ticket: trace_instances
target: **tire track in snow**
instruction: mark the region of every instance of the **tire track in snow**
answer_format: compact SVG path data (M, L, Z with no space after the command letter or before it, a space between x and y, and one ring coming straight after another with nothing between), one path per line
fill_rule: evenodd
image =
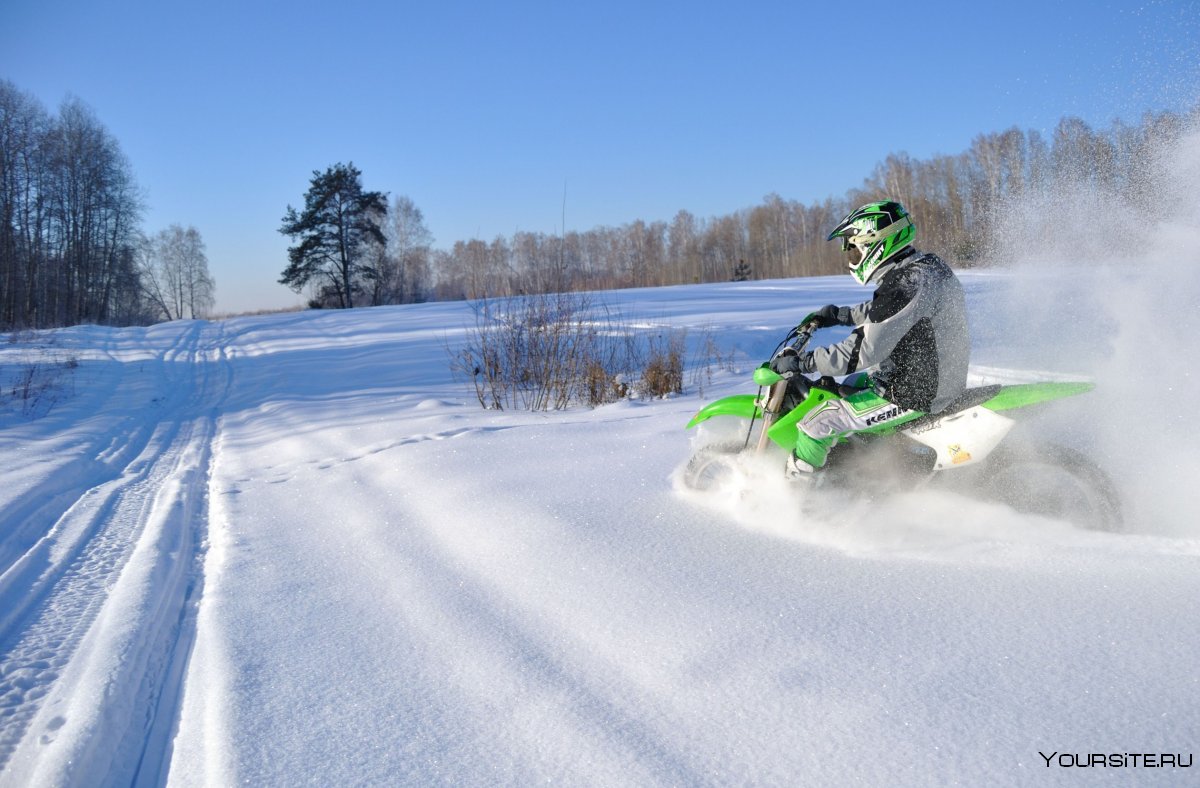
M206 531L207 479L219 401L228 393L232 373L217 336L205 345L217 349L212 360L201 343L206 329L219 332L219 326L198 323L162 354L158 367L170 393L160 408L127 433L135 447L112 456L131 459L117 472L82 491L49 532L4 574L7 596L25 601L21 609L9 614L0 630L0 783L36 780L59 784L77 781L157 781L168 753L194 621L194 601L198 595L201 550Z
M144 408L134 411L113 430L99 437L79 452L79 456L27 491L17 500L10 503L4 513L8 532L0 543L0 599L5 603L0 612L0 637L10 628L36 595L30 601L26 583L17 579L38 570L29 565L41 561L40 569L45 569L48 545L61 545L64 537L78 539L85 534L63 534L64 519L69 510L83 502L94 489L119 478L146 447L154 433L156 421L148 419ZM158 364L163 367L167 358L177 358L180 348L196 342L202 325L196 324L186 332L182 332L164 352ZM166 402L167 410L182 403L182 391L164 374L168 384L167 391L175 395ZM110 363L123 363L115 361L114 344L110 338L105 347ZM22 592L6 599L6 590L14 585ZM47 529L46 523L56 524Z

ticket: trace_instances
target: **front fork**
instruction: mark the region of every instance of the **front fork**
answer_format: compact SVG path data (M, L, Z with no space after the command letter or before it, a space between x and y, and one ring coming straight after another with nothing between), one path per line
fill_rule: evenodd
M761 398L757 403L763 412L763 424L756 449L756 453L760 454L764 452L769 441L768 432L779 417L784 398L787 392L788 383L787 379L780 379L771 385L767 390L765 397Z

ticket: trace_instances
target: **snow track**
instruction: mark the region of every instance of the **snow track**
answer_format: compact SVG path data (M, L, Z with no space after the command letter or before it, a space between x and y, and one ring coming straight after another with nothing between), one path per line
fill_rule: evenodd
M3 543L8 558L0 578L0 783L60 785L160 781L179 702L182 675L193 634L200 561L205 537L208 475L219 403L228 392L232 372L221 347L220 324L192 323L149 365L140 361L136 373L120 362L122 378L156 372L150 402L105 403L122 416L116 426L51 478L57 482L32 487L11 506L6 518L12 527Z

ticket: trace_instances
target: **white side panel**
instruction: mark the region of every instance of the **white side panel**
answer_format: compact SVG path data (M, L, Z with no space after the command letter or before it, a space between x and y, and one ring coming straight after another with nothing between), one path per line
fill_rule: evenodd
M934 470L939 470L963 466L983 459L997 446L1016 422L981 406L976 406L936 421L933 426L917 431L908 431L904 433L915 440L932 448L938 453Z

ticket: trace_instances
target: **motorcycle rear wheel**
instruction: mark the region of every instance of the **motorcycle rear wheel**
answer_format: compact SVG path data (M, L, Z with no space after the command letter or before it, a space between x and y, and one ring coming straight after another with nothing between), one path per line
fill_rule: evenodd
M1012 507L1020 512L1047 516L1069 521L1082 528L1106 531L1121 531L1123 523L1120 499L1111 480L1105 472L1083 454L1073 449L1053 444L1004 446L998 449L987 459L986 476L982 491L985 497Z

